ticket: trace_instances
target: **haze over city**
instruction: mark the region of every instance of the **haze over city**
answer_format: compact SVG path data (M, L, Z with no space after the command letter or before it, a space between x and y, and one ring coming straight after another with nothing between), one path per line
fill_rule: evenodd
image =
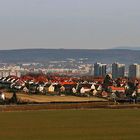
M0 0L0 50L10 49L39 48L60 48L71 49L75 48L80 49L102 49L111 48L119 46L131 46L135 47L140 46L140 39L139 41L140 32L139 28L140 22L140 7L139 9L140 1L138 0L19 0Z

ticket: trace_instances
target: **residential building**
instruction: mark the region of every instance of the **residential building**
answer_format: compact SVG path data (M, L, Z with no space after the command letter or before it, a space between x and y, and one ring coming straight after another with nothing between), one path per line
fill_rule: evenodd
M6 67L8 68L3 67L5 68L0 68L0 77L6 77L12 75L19 77L21 76L21 69L18 67Z
M132 64L129 66L129 78L140 78L140 65L136 63Z
M106 64L102 64L97 62L94 64L94 76L97 77L101 77L99 76L103 77L106 76Z
M116 62L112 64L112 78L115 79L120 77L124 77L125 75L125 64L120 64L117 62Z

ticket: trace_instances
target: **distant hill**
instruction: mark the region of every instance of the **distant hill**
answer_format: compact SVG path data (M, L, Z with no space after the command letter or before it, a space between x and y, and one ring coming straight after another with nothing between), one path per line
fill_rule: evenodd
M140 47L132 47L128 46L125 46L121 47L116 47L112 49L121 49L134 50L140 50Z
M89 50L71 49L21 49L17 50L0 50L0 62L7 62L11 63L24 62L46 62L50 60L63 60L67 58L76 58L74 59L83 58L88 58L88 62L93 63L97 62L96 61L104 63L112 63L117 61L121 63L129 64L134 63L140 63L140 50L133 50L119 49L115 49L97 50Z

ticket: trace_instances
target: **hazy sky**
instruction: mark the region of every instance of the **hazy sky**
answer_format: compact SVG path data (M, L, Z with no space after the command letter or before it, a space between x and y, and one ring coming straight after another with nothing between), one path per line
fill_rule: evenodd
M0 0L0 49L30 48L83 48L95 49L104 48L110 48L118 46L140 46L140 0Z

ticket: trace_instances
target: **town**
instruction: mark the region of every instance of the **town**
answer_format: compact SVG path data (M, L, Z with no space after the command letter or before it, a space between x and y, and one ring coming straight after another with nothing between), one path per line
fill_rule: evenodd
M15 65L11 64L1 64L0 75L1 76L0 81L0 88L10 92L14 91L31 95L32 94L49 95L53 95L64 96L68 95L84 97L91 97L91 96L108 99L109 100L113 100L114 102L119 101L127 101L136 103L139 101L140 87L140 65L136 63L128 66L128 70L126 70L125 64L121 64L117 62L110 65L104 64L97 62L93 64L94 65L85 63L86 59L82 58L78 62L72 58L62 62L52 61L47 64L34 63L30 64L19 64Z

